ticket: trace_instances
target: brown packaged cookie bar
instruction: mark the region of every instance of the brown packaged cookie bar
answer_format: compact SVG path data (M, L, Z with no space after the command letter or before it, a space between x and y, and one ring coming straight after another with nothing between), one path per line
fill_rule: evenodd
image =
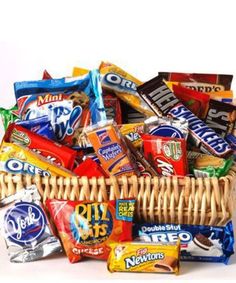
M178 240L177 242L167 243L157 243L135 242L128 242L114 243L110 244L111 251L108 260L107 265L109 272L134 272L157 273L173 273L178 274L179 272L180 241Z

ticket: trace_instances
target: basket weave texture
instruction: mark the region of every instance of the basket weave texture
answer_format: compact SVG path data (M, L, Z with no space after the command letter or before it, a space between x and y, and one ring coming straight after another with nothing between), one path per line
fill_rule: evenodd
M89 179L86 177L78 178L74 177L70 178L58 177L45 177L25 175L13 175L6 173L0 173L0 199L13 194L17 191L25 187L35 184L39 190L44 203L47 198L53 198L71 200L81 200L104 201L122 198L136 198L137 202L136 209L136 221L147 222L204 225L212 225L221 226L226 224L232 217L234 206L234 195L236 175L236 166L232 167L227 176L219 178L211 178L169 177L138 177L134 176L117 178L113 177L106 179L102 177Z

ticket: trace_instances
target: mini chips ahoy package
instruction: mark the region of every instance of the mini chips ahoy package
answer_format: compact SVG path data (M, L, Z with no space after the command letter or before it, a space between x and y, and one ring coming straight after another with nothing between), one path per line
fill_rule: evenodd
M46 204L57 228L60 237L69 260L72 264L79 261L84 257L89 257L103 260L107 260L110 250L109 244L116 242L131 241L132 239L132 224L135 206L135 199L120 199L101 202L91 201L71 201L65 200L47 199Z
M21 120L30 120L44 116L48 116L54 131L56 137L59 142L69 145L75 145L79 136L77 131L76 140L72 138L76 130L80 130L82 132L84 127L90 124L94 124L98 122L106 119L106 116L103 103L99 71L94 70L83 76L72 78L67 78L47 80L23 82L16 82L14 85L19 113Z

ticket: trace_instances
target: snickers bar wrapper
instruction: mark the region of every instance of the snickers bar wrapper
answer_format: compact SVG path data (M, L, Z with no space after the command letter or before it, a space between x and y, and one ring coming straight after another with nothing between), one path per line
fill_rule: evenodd
M145 83L137 88L139 94L150 107L157 116L167 115L176 118L183 118L188 121L189 137L190 140L193 145L199 148L202 152L211 154L220 157L225 157L229 156L233 152L229 144L213 130L209 127L197 117L181 103L171 90L167 87L162 78L163 77L158 76Z

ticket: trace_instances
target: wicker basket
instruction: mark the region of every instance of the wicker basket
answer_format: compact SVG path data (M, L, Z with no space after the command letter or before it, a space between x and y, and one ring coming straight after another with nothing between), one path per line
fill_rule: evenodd
M36 184L44 201L48 198L52 198L76 200L90 200L103 201L121 198L134 197L137 199L136 213L137 221L164 223L192 224L201 225L213 225L222 226L232 217L234 205L234 191L236 176L236 165L230 170L228 175L219 179L215 178L192 178L186 177L182 178L178 177L158 177L148 178L132 176L133 177L122 177L118 179L114 177L108 179L100 178L93 178L89 179L85 177L80 178L46 177L23 175L13 175L5 173L0 173L0 199L12 194L24 187Z

